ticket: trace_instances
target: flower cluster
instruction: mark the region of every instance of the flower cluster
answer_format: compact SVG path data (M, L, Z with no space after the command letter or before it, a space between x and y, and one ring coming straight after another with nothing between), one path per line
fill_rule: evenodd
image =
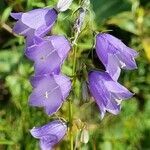
M120 110L121 106L120 105L122 100L126 99L131 98L133 94L124 87L117 82L118 79L120 75L121 69L126 69L130 70L135 69L137 68L136 63L134 58L137 57L138 53L134 50L126 46L122 41L111 35L106 33L101 33L96 36L96 52L99 58L105 67L106 68L105 72L99 71L91 71L88 76L89 80L89 87L90 91L96 102L101 112L101 118L103 118L105 114L106 110L107 111L113 114L118 114Z
M65 1L61 0L58 3L56 8L49 8L37 9L24 13L11 13L11 15L14 19L18 20L13 29L14 33L25 36L26 40L25 54L27 58L34 62L34 67L35 71L34 76L31 77L31 84L33 88L33 91L29 99L29 104L32 106L43 107L45 111L49 116L57 112L64 102L69 94L71 87L71 82L69 78L61 73L61 67L63 63L66 58L68 53L71 48L71 46L69 42L64 36L56 35L47 36L47 34L51 29L56 21L59 12L64 11L70 6L72 0ZM46 125L42 127L32 129L31 134L36 138L40 139L40 146L42 150L46 150L50 149L63 138L66 133L67 129L66 125L63 121L57 120L52 122L51 122Z
M37 9L24 13L11 13L12 18L18 20L13 29L14 32L25 37L26 39L25 54L27 58L34 62L34 76L32 76L30 80L33 90L29 98L29 103L31 106L44 108L47 115L52 115L58 111L63 104L69 94L71 87L71 82L68 76L63 75L61 71L61 67L67 56L71 48L71 44L69 42L64 36L60 35L47 35L55 23L60 12L67 10L72 2L72 0L59 0L57 6L54 8L49 8ZM132 93L118 82L119 77L122 69L126 69L131 70L137 68L135 60L138 54L136 51L126 46L122 41L111 35L106 33L101 33L96 36L96 52L99 58L105 67L105 71L95 71L93 70L88 73L88 77L89 87L91 93L100 110L102 119L107 111L115 115L119 113L121 108L121 102L132 97L134 93ZM31 129L30 132L32 136L40 140L40 146L42 150L46 150L51 149L63 138L67 131L67 126L65 122L60 120L55 120L41 127ZM74 27L76 33L72 45L75 45L83 24L87 10L86 6L87 7L91 1L85 0L84 7L79 9L79 16L76 20ZM83 94L86 100L86 93L87 89L83 89L84 90Z

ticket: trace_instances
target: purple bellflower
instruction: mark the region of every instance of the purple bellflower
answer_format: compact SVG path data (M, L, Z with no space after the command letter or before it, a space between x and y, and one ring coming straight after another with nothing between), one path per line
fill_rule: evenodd
M13 29L13 31L17 34L22 35L26 37L27 37L27 45L29 46L33 44L33 40L32 40L34 36L41 37L45 36L47 34L54 24L57 18L58 13L57 12L54 8L50 9L51 8L41 8L43 9L38 9L32 10L28 12L22 13L23 12L17 13L11 13L11 15L14 19L18 20Z
M57 112L62 105L63 103L66 99L69 94L69 93L71 89L71 83L69 78L63 75L59 74L59 75L52 74L50 75L48 74L46 75L47 74L40 76L35 76L31 78L31 83L33 87L33 91L29 98L29 103L31 106L44 107L45 110L48 115L51 115Z
M34 45L27 48L25 52L26 56L33 61L34 61L35 73L35 75L39 75L51 73L58 73L60 72L60 68L64 60L67 56L68 53L71 48L70 44L64 36L60 36L52 35L53 36L48 36L42 39L41 40L38 44L34 44Z
M122 41L111 35L106 33L101 33L97 35L96 40L96 52L99 58L105 66L106 70L114 80L117 80L120 74L121 68L131 70L137 68L136 63L134 58L137 57L138 53L134 50L126 46Z
M56 144L60 142L60 141L65 135L67 131L67 125L63 122L60 120L56 120L54 121L53 121L41 127L34 127L34 128L30 130L31 135L35 138L40 140L40 144L41 150L52 150L52 149Z
M106 112L107 111L115 115L119 113L121 108L120 104L122 100L131 98L134 95L124 87L118 83L119 82L113 80L107 72L93 71L91 71L88 76L89 80L89 87L90 91L100 110L101 114L101 118L103 118Z

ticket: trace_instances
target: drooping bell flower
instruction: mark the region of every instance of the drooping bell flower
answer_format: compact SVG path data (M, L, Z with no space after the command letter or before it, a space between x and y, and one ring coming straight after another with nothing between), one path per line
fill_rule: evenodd
M23 12L17 13L11 13L11 15L14 19L18 20L15 25L13 29L13 31L17 34L22 35L26 37L27 37L28 46L29 46L33 44L32 38L33 39L34 36L41 37L45 36L47 34L54 24L57 18L58 12L53 8L41 8L39 9L35 9L28 12L22 13Z
M93 71L91 71L88 76L89 83L89 87L91 94L94 98L94 99L98 106L100 110L101 114L101 118L103 118L106 112L107 111L115 115L119 113L121 108L120 103L121 105L122 100L128 99L132 97L133 95L132 93L123 86L116 81L113 80L107 72Z
M52 75L46 74L48 75L44 74L46 75L36 76L32 77L31 79L31 83L33 87L33 89L32 93L29 98L29 103L31 106L44 107L45 111L48 115L51 115L57 112L62 105L63 103L66 99L69 94L69 93L71 89L71 83L69 78L64 75L60 74L59 75L51 74Z
M33 44L34 44L33 38L34 40L34 36L39 37L43 37L50 31L57 19L57 17L60 11L61 12L66 11L70 6L72 2L72 0L59 0L56 6L57 7L51 8L41 8L32 10L28 12L23 13L23 12L16 13L12 13L10 14L13 18L17 20L17 22L14 27L13 30L16 34L25 36L27 41L26 45L27 47L32 45Z
M52 35L53 36L48 36L42 39L41 40L38 44L34 44L34 45L26 49L25 53L27 57L33 61L34 61L35 73L35 75L40 75L54 72L55 73L59 73L60 68L65 58L66 58L69 51L71 47L69 42L68 41L64 36L60 36Z
M34 128L30 130L31 135L35 138L40 140L40 146L41 150L52 150L53 147L60 142L65 135L67 131L67 126L64 121L58 120L54 120L56 121L53 121L41 127L34 127Z
M100 60L101 60L105 67L107 72L109 73L114 80L117 80L120 74L121 68L131 70L137 68L137 67L135 60L136 56L137 58L138 53L134 50L128 47L119 39L109 34L105 33L101 33L96 36L96 52Z

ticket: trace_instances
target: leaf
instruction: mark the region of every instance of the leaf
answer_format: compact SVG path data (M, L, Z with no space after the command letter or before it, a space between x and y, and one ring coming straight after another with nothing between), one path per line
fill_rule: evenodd
M6 8L2 14L1 21L2 23L7 21L8 18L12 10L12 7L10 6Z
M101 146L103 150L112 150L112 143L111 142L106 140Z
M143 47L145 51L147 57L150 62L150 38L145 38L145 40L144 38L142 42L143 46Z
M7 140L3 139L5 140L0 140L0 145L13 145L15 143L12 141Z
M5 1L1 1L0 4L0 13L1 15L4 10L5 6Z
M138 31L134 20L132 16L131 12L127 11L129 12L124 12L117 15L113 17L107 21L107 24L112 24L116 25L124 30L125 30L127 31L138 35Z
M62 72L67 75L70 76L72 76L72 71L71 67L70 67L66 64L65 63L62 67Z
M110 17L111 17L121 12L130 10L131 9L131 5L128 1L122 0L111 0L113 1L109 0L91 0L92 6L93 4L93 9L96 15L96 20L98 24L99 24L103 22Z
M14 65L18 63L20 56L20 54L18 52L9 50L4 50L6 51L0 51L0 72L1 74L4 73L10 72L10 70L12 67Z
M42 2L37 2L39 3L35 2L32 2L32 6L35 7L39 7L40 8L45 7L45 4Z

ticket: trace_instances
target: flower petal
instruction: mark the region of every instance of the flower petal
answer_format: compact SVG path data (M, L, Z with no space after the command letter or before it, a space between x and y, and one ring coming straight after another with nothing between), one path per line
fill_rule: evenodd
M21 12L19 13L10 13L10 16L17 20L21 19L23 13Z
M36 76L31 78L31 83L34 88L32 94L31 94L29 99L29 103L31 106L44 107L47 114L50 115L51 115L58 111L58 109L62 106L63 102L69 94L71 88L71 84L70 79L65 76L60 74L58 75L51 74L53 75L48 75Z
M119 113L121 109L120 105L114 100L112 99L110 99L107 104L106 106L106 110L111 113L115 115L119 114Z
M41 59L40 61L36 61L34 65L35 69L35 75L40 75L50 73L54 73L52 72L56 73L58 69L58 67L59 69L62 63L60 58L57 52L56 51L52 51L50 55L49 53L49 57L48 54L46 57L48 58L41 58Z
M27 34L33 30L29 28L27 28L29 27L24 24L23 25L20 19L19 22L18 20L13 28L13 32L14 32L19 35L29 35Z
M70 49L70 44L64 36L51 36L43 39L42 38L38 39L37 40L41 43L28 47L25 52L25 53L27 57L35 62L34 66L35 68L35 75L40 75L49 73L53 73L53 72L57 74L60 72L60 68Z
M33 29L37 29L43 25L47 24L46 23L45 19L45 15L48 13L49 9L45 8L46 9L35 9L31 11L24 13L23 14L21 20L23 23L24 24L28 26L28 27Z
M108 59L108 50L109 44L106 39L101 36L101 34L98 34L96 37L96 52L99 58L104 65L105 67L107 65Z
M133 70L131 69L136 69L137 67L134 57L127 52L126 49L129 49L125 47L124 50L124 52L119 52L121 53L117 54L119 60L125 64L121 67L124 69Z
M61 59L65 59L66 58L68 53L71 48L70 42L63 36L60 36L55 35L51 36L47 36L46 39L51 41L52 44L55 49L57 49L59 55Z
M103 118L105 114L106 110L106 106L110 98L110 93L109 93L104 85L102 79L101 81L101 76L100 72L93 71L91 72L90 72L88 77L89 79L89 87L90 91L96 102L101 112L101 118Z
M42 139L40 141L40 146L41 150L52 150L52 146L51 146L53 141L52 141L48 139L53 139L56 137L54 136L53 136L49 135L51 136L46 136Z
M117 81L120 75L121 71L120 66L119 68L119 63L115 55L109 54L108 55L108 62L106 68L106 70L110 75L113 79L113 80Z
M54 77L57 84L59 85L62 92L63 99L65 100L66 98L67 96L68 98L69 92L67 92L71 90L71 85L70 78L67 77L63 75L61 76L56 76Z
M121 99L119 100L124 99L128 99L132 97L133 95L133 93L132 93L126 88L117 82L112 80L113 79L106 79L108 80L104 81L104 85L107 87L108 91L112 93L113 95L113 97L114 95L116 99Z

